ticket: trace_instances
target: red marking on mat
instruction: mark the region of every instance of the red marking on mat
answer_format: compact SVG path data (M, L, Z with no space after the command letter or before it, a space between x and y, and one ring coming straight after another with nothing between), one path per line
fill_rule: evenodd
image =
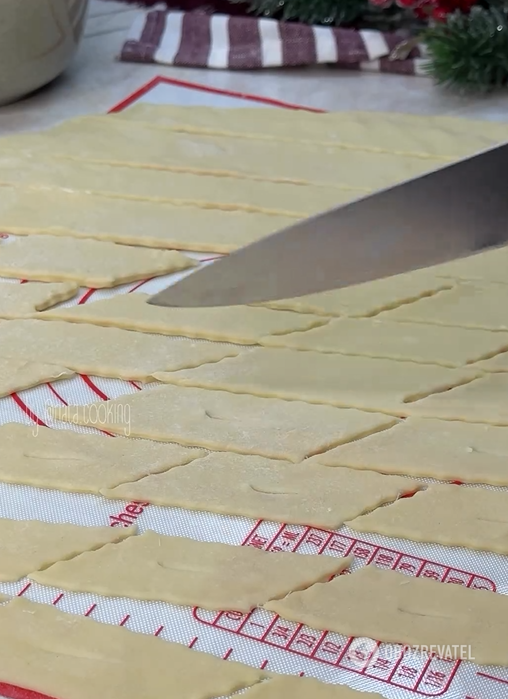
M154 636L158 637L164 629L164 626L160 626L156 631L154 634Z
M124 510L117 515L110 515L109 518L111 527L122 526L125 528L132 526L148 506L149 508L149 503L143 502L132 501L125 506Z
M53 600L52 605L54 606L58 605L58 604L64 596L64 593L61 593Z
M89 617L97 607L97 604L93 603L90 607L85 613L84 615L85 617Z
M89 376L79 374L80 377L85 383L101 400L108 401L110 400L108 396L100 389L93 383Z
M122 620L119 625L123 627L127 622L130 618L130 614L127 614Z
M227 660L232 654L234 649L230 648L226 652L223 657L224 660Z
M10 397L16 404L25 414L30 419L37 425L47 427L46 423L35 414L26 404L20 397L17 393L12 393Z
M31 587L32 583L30 582L29 582L25 584L25 585L22 589L17 595L19 597L23 596L27 590Z
M463 485L463 482L462 482L458 480L457 480L450 481L450 484L459 485Z
M267 667L268 663L268 660L265 659L261 664L260 667L261 670L263 670Z
M136 382L132 381L130 381L130 384L135 388L138 390L142 390L142 387L137 384Z
M192 649L196 643L198 639L197 635L196 637L194 637L188 645L188 647Z
M22 279L21 281L20 279L20 284L23 284L28 283L28 280L24 279Z
M476 673L478 677L479 676L492 681L498 682L502 684L508 685L508 679L499 678L499 677L491 675L490 674L479 671Z
M51 383L48 383L47 385L51 392L66 406L68 406L68 404L64 398L58 393Z
M79 300L77 305L81 305L86 303L89 299L89 298L98 290L96 289L89 288L85 293Z
M34 691L24 689L7 684L3 683L0 683L0 695L5 697L8 699L56 699L53 697L49 697L48 695L44 695Z
M131 293L135 291L153 279L154 279L153 276L152 278L146 279L139 282L126 293Z
M305 111L316 113L325 113L325 110L307 106L295 104L263 96L216 88L198 83L171 78L159 75L146 83L126 98L115 105L110 109L108 113L113 113L121 111L127 108L146 94L161 84L167 84L209 93L223 95L282 108Z

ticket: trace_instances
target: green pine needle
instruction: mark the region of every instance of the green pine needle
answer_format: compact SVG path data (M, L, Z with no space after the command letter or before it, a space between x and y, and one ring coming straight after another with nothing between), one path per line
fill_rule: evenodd
M426 67L427 72L439 84L464 91L485 92L506 85L508 81L508 17L505 11L495 6L486 7L474 6L468 15L457 12L450 15L445 23L438 23L428 28L423 37L428 49L430 61Z
M340 25L349 24L361 16L368 9L368 0L248 0L251 12L255 14L270 17L276 16L283 20L297 20L303 23L311 24ZM246 0L229 0L235 4Z

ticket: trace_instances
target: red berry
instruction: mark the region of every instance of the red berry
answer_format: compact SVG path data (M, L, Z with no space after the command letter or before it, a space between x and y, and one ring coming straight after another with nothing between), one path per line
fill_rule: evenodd
M431 15L434 20L439 21L445 21L450 11L440 6L436 6L432 11Z

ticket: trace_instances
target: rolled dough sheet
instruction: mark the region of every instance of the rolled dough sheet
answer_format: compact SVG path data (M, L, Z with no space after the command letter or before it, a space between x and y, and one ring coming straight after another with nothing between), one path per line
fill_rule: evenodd
M349 574L338 576L329 583L315 585L301 592L295 592L280 600L275 600L263 606L287 619L300 622L317 629L324 629L348 636L372 638L378 641L414 646L450 646L450 653L460 658L461 646L469 646L476 665L508 666L508 638L505 630L508 619L508 596L484 590L471 589L454 584L441 583L424 577L417 578L369 565Z
M504 352L491 358L475 363L474 368L482 370L482 371L495 373L502 372L508 372L508 352Z
M0 230L18 235L40 234L92 239L135 246L222 253L226 253L253 242L294 223L294 219L289 217L178 206L163 202L124 199L59 189L39 190L35 188L3 186L0 190Z
M422 417L430 417L476 423L486 423L501 426L508 426L508 374L489 374L470 383L439 394L429 396L408 406L408 414Z
M123 436L127 429L130 436L201 447L224 452L228 451L298 462L309 456L392 425L397 420L379 414L312 405L297 401L289 402L228 393L175 386L164 386L114 400L85 406L73 406L49 408L50 416L64 422L90 426L94 426L95 409L104 418L101 422L103 429ZM124 420L127 414L131 417L127 427Z
M508 349L508 333L498 333L481 330L408 323L400 323L368 318L362 319L344 319L330 321L327 325L302 332L294 332L287 334L262 338L259 344L270 347L286 347L299 350L312 350L320 352L394 359L426 364L435 364L447 367L459 367ZM484 362L477 366L484 368Z
M441 544L445 546L454 546L483 551L488 551L504 555L508 554L508 492L489 490L482 488L468 488L458 485L433 485L409 498L400 500L390 505L347 522L348 526L356 532L373 532L386 536L421 542Z
M0 284L0 318L7 319L29 317L38 311L42 311L54 305L72 298L79 288L76 284L68 282L58 283L37 283L20 284L7 282Z
M317 144L370 152L389 152L393 154L446 161L482 150L497 142L501 143L508 139L508 130L505 125L497 124L496 133L485 133L485 124L479 120L471 123L472 134L464 140L463 119L423 117L390 113L354 112L354 111L319 114L298 110L263 109L251 108L226 109L196 106L189 107L183 106L140 103L109 117L116 120L125 119L146 122L189 133L202 132L219 135L232 135L263 140L302 141Z
M0 426L0 482L21 484L67 491L99 494L102 488L114 488L122 483L133 482L150 474L160 473L206 455L205 450L189 449L171 444L161 444L145 440L117 438L108 440L101 435L83 434L68 430L56 430L38 426L37 428L16 423L8 423ZM101 427L101 413L96 413L96 427ZM124 413L125 423L129 422L130 414Z
M476 282L482 284L487 284L493 282L508 284L506 270L508 263L508 250L503 247L474 255L466 258L443 264L436 268L437 272L440 276L453 278L464 281Z
M419 486L409 479L382 475L372 472L362 472L344 468L332 468L304 463L298 464L269 460L261 457L230 454L213 453L190 464L108 490L102 490L102 494L109 498L153 503L157 505L178 507L294 524L301 524L332 529L338 529L345 521L414 491Z
M153 373L165 367L171 370L200 365L210 361L218 361L225 357L238 355L242 348L216 343L197 342L184 338L171 338L142 334L116 328L107 328L90 325L29 319L25 320L15 320L0 324L0 352L5 356L33 362L41 361L59 363L78 373L146 382L153 381Z
M486 286L477 286L470 284L462 284L451 290L438 294L434 297L422 299L413 304L404 306L381 314L378 320L408 321L414 323L423 323L471 328L480 328L485 330L502 331L508 330L508 320L505 309L508 305L508 285L494 284Z
M440 161L394 155L389 152L371 153L358 150L348 150L299 142L264 141L224 136L216 136L200 134L177 133L165 128L143 123L112 119L108 116L88 116L72 119L41 133L10 136L4 139L4 148L41 156L56 155L80 160L146 166L205 174L228 175L278 182L314 183L332 185L346 185L363 188L367 187L377 189L415 176L442 165Z
M65 613L50 605L34 603L24 599L17 598L0 608L0 682L49 696L65 699L89 699L95 697L102 699L134 698L154 699L210 699L231 693L259 682L265 674L261 671L232 661L225 662L216 657L147 635L133 632L123 627L100 623L86 617Z
M246 699L369 699L382 699L380 694L355 690L343 685L336 685L326 684L312 678L283 676L274 678L258 684L249 689L244 695Z
M469 370L450 369L437 366L370 358L311 352L299 352L287 349L274 349L256 348L250 352L220 362L208 367L172 372L155 372L154 376L157 380L182 386L189 386L291 400L301 400L306 402L369 410L401 416L407 415L412 407L411 401L473 380L479 374Z
M342 190L332 186L300 185L259 181L232 177L208 176L146 168L123 167L57 158L37 158L3 152L0 156L0 183L25 185L47 191L51 188L61 188L77 192L107 194L124 198L144 199L181 205L228 211L235 210L301 218L351 200L369 191L364 187L360 189L345 186Z
M38 521L1 519L0 520L0 582L17 581L33 572L43 570L62 560L69 560L85 551L98 549L109 543L113 545L133 535L136 531L136 527L90 527L67 524L52 524Z
M67 308L56 309L40 318L59 319L81 323L115 327L147 333L156 333L162 335L173 335L250 345L257 344L264 335L281 334L312 328L323 324L327 321L321 317L308 314L305 315L250 306L240 306L201 308L176 308L155 306L147 304L150 294L134 293L120 295L90 303Z
M74 591L91 592L105 596L126 597L150 601L163 601L178 605L195 606L211 610L230 610L247 612L271 599L283 597L291 591L305 588L319 581L323 581L340 572L349 565L351 559L326 556L303 555L283 552L270 553L251 547L232 546L220 543L206 543L187 538L163 536L147 530L142 536L131 537L120 546L110 545L35 573L30 578L42 584Z
M279 310L291 310L302 313L312 313L327 316L367 317L376 315L382 311L411 303L423 297L432 296L442 290L453 288L455 282L419 272L409 274L399 275L389 278L337 290L290 299L275 301L264 305Z
M54 364L47 364L36 361L30 362L14 357L0 357L0 397L2 397L49 382L72 377L74 374L73 370ZM0 324L0 329L4 328L4 324Z
M69 281L93 288L113 287L128 282L177 272L197 265L194 261L178 252L145 249L92 240L81 240L70 237L60 237L42 235L20 238L8 243L0 243L0 276L41 281Z
M330 466L341 466L355 469L372 470L383 473L433 478L440 480L457 480L469 483L482 483L500 486L508 486L508 429L489 425L416 418L410 417L391 428L349 443L313 457L311 461Z

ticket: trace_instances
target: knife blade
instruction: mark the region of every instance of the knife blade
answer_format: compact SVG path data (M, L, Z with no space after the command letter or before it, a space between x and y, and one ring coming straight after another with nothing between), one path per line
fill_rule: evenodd
M148 303L161 306L202 307L251 304L289 298L346 287L443 263L508 243L508 196L505 183L508 172L508 144L503 144L434 171L295 224L201 268L149 299Z

